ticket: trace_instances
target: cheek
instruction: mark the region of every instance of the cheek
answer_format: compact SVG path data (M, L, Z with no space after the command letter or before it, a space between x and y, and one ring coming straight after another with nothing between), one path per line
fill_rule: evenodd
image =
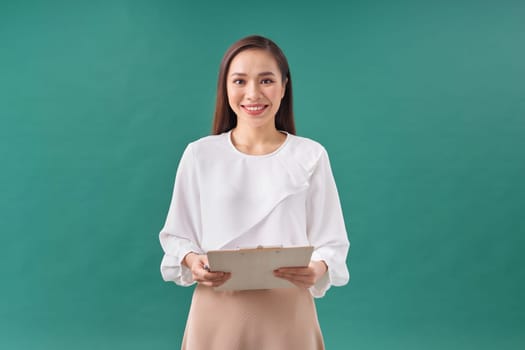
M280 86L274 86L270 89L269 90L267 96L271 98L273 100L277 99L281 99L284 94L284 87Z
M228 89L227 92L227 96L230 103L238 100L239 98L239 93L232 89Z
M280 88L277 88L271 92L271 98L274 103L280 103L281 100L284 95L284 90Z
M231 108L234 108L235 107L235 103L234 96L230 91L227 91L227 99L229 104Z

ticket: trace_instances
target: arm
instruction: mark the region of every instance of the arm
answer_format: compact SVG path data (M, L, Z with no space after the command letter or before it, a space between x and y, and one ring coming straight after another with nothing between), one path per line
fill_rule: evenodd
M307 232L310 242L315 248L312 256L312 260L324 261L327 266L327 273L319 279L311 289L312 294L316 297L322 297L331 285L341 286L347 283L349 279L349 273L346 263L346 259L350 243L348 239L338 193L327 153L323 149L316 168L312 174L310 187L307 200Z
M161 245L165 253L161 265L161 273L165 281L172 281L180 285L185 286L198 282L208 286L217 286L223 283L229 278L230 274L221 272L209 272L204 267L208 263L207 258L200 246L201 236L201 223L198 178L193 152L189 144L182 157L177 172L172 199L165 224L159 235Z
M311 176L306 206L307 214L307 233L309 241L314 247L311 264L305 268L281 268L275 271L276 276L287 279L299 287L309 288L314 297L323 297L331 285L340 286L346 284L350 278L346 264L346 260L349 244L337 190L326 151L323 149L315 168Z
M195 163L190 144L185 150L182 156L178 167L171 201L165 224L159 235L160 243L164 252L164 256L161 263L161 272L162 276L165 281L172 281L183 286L187 286L194 283L191 271L187 266L182 263L187 254L191 252L204 253L200 247L200 209L198 181L196 177Z

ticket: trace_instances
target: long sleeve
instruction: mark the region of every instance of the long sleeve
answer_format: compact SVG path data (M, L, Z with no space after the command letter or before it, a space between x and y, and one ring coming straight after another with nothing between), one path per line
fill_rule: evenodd
M188 286L193 284L191 270L181 263L186 254L190 252L203 253L199 243L201 240L201 221L198 178L196 169L196 165L190 144L185 150L179 164L176 176L172 199L165 224L159 235L160 243L165 253L161 263L161 272L162 276L165 281L174 281L177 285Z
M310 186L307 198L307 234L311 244L315 247L311 260L324 260L328 267L328 272L310 289L313 297L322 297L331 286L341 286L349 282L349 274L346 262L347 255L350 244L348 239L339 198L334 178L332 173L328 156L324 149L310 178Z

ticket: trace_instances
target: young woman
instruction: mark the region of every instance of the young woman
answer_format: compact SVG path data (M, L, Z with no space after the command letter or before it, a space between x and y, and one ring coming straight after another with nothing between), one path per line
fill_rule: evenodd
M194 291L182 345L182 349L273 349L324 349L313 297L322 297L331 285L340 286L348 282L349 276L346 261L349 244L339 200L327 153L319 143L296 135L292 107L292 81L286 57L275 43L261 36L249 36L233 44L224 55L219 72L216 107L213 125L213 135L202 138L188 145L179 163L172 200L164 227L160 233L160 241L165 254L161 264L162 277L183 286L199 283ZM229 273L208 271L206 252L211 250L260 246L315 246L309 267L276 269L274 275L292 282L297 288L216 292L213 287L221 285L231 277Z

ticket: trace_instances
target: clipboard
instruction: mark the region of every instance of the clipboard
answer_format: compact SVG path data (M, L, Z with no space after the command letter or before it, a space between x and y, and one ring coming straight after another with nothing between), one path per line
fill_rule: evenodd
M282 267L305 267L309 265L314 246L302 246L300 247L260 247L247 249L227 250L216 250L208 251L207 254L210 271L218 271L231 272L231 278L222 285L213 289L218 291L237 290L247 290L281 288L285 288L296 287L289 281L273 276L273 270Z

